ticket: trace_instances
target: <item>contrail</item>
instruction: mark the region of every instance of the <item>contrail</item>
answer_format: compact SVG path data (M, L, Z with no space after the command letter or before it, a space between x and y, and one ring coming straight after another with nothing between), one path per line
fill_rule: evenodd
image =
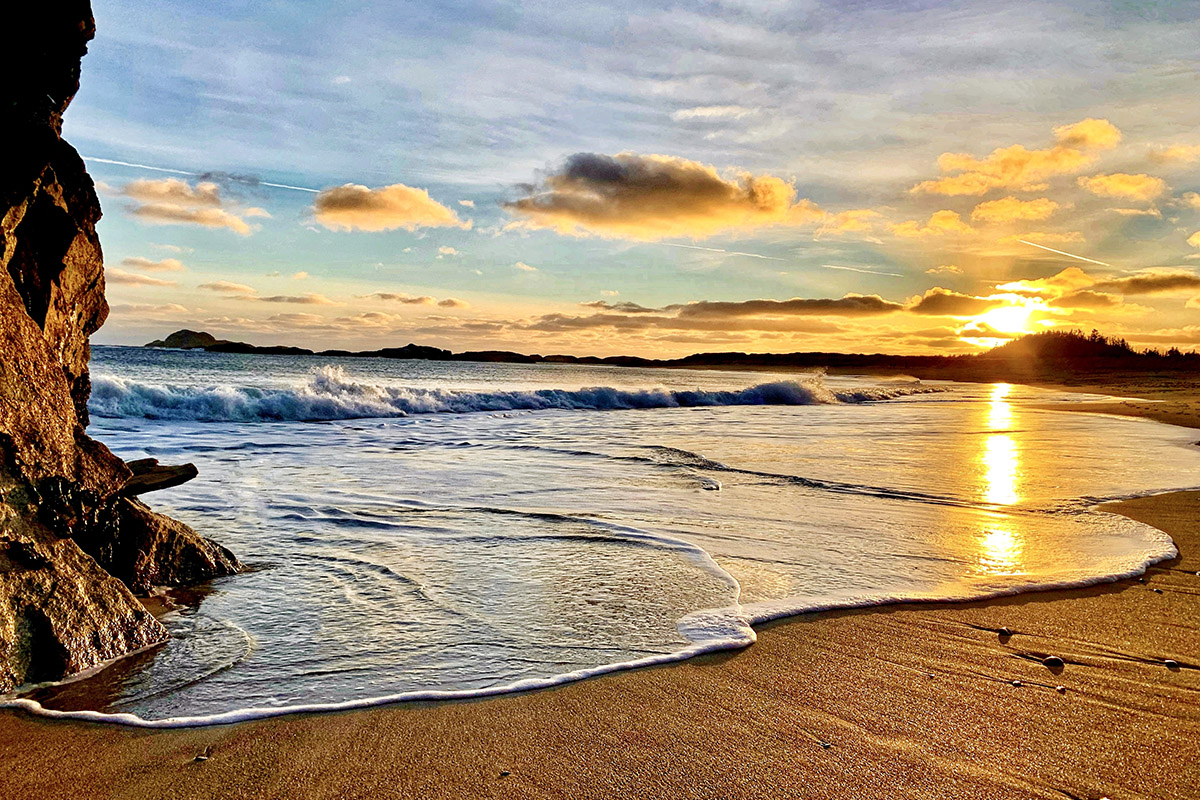
M1019 242L1045 250L1059 254L1082 261L1108 267L1112 266L1111 264L1062 251L1029 241L1025 240L1018 240Z
M904 274L868 269L836 265L822 264L821 267L836 270L841 270L862 273L896 277L904 277Z
M785 261L789 260L783 258L768 256L760 254L737 251L731 251L723 249L690 245L661 242L659 244L666 246L689 249L743 256L768 260Z
M83 156L84 160L112 165L123 166L159 172L197 177L205 175L202 173L180 170L96 157ZM261 181L254 181L255 185L319 194L320 190L307 187Z

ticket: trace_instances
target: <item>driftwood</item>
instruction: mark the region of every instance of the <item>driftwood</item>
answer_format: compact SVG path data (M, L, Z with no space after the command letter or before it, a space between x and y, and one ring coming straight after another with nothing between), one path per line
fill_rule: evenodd
M189 463L177 466L169 465L160 465L157 459L148 458L127 462L133 474L120 491L120 495L129 497L177 486L190 480L198 475L198 471L194 464Z

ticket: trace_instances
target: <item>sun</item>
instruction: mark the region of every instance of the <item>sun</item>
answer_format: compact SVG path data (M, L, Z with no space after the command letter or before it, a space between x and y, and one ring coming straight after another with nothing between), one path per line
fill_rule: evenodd
M1034 309L1026 304L1002 306L988 311L976 318L975 322L1001 332L1013 334L1029 333L1029 321Z

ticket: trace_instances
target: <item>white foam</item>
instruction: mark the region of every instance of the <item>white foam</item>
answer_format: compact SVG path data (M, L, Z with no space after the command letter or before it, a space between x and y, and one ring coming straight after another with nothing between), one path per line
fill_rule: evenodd
M107 375L94 375L89 410L97 417L233 422L332 420L377 417L400 417L414 414L487 412L555 409L578 410L610 410L745 405L807 405L870 402L941 390L927 387L864 388L845 391L832 391L817 374L794 380L771 382L736 390L673 390L665 388L623 389L608 387L482 391L401 387L355 381L341 367L327 366L319 368L303 382L290 388L269 388L218 386L199 387L147 382Z
M156 729L215 726L296 714L357 710L405 702L475 699L550 688L621 671L680 662L702 655L748 647L758 639L753 626L800 614L871 607L900 603L973 602L1038 591L1076 589L1138 577L1154 564L1177 557L1178 551L1170 536L1144 525L1151 546L1129 562L1126 570L1098 576L1001 587L977 588L964 594L921 592L903 592L885 595L829 595L818 601L789 599L694 612L678 621L678 630L695 644L676 651L620 662L606 664L541 678L533 678L495 686L469 690L418 690L338 702L248 708L208 715L146 719L131 713L109 713L87 710L65 711L45 708L39 702L21 697L0 702L0 708L15 709L46 718L84 721ZM670 537L642 534L633 536L680 548L724 576L736 587L737 581L716 563L707 552L688 542Z

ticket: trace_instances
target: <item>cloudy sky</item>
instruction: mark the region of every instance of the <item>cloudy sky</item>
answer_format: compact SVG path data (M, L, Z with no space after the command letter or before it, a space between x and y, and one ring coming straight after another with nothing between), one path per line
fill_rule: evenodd
M1118 334L1139 345L1200 347L1200 6L1194 2L995 2L729 0L714 2L311 2L93 0L98 32L64 130L98 181L111 315L96 342L138 344L184 326L262 344L370 348L416 342L457 349L498 348L544 353L677 355L704 350L970 352L1024 331L1059 325Z

